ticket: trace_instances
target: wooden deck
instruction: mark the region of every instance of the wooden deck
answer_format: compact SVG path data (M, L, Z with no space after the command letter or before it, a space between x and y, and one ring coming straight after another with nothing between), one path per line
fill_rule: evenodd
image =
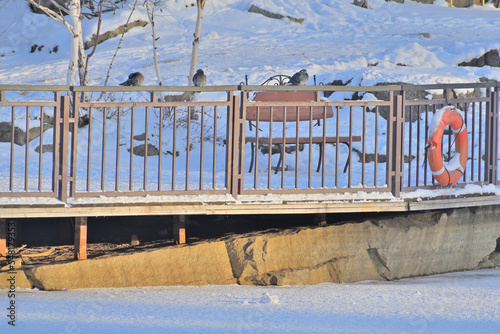
M351 199L341 200L337 199L307 200L300 197L288 196L282 199L276 198L270 200L260 196L240 196L237 201L206 201L199 199L187 202L147 202L128 202L75 204L70 206L62 203L58 205L53 204L7 205L0 205L0 219L17 218L87 217L124 216L176 215L238 215L281 214L309 214L363 212L405 212L494 205L500 205L500 196L492 194L486 195L475 195L471 194L463 197L448 196L449 198L410 199L364 200Z

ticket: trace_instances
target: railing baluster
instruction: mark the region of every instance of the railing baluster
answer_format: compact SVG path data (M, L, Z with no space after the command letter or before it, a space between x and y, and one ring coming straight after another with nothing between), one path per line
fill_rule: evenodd
M201 115L200 146L200 161L199 182L199 190L203 190L203 173L204 165L203 167L204 151L204 141L205 121L205 106L201 106Z
M120 179L119 181L120 161L120 141L121 135L120 137L121 131L121 113L119 109L118 108L117 119L117 125L116 146L116 155L115 176L115 191L117 192L119 191L119 187Z
M366 158L366 140L362 140L362 164L361 181L362 186L366 186L365 174ZM362 138L367 138L366 135L366 110L367 106L365 105L366 106L362 106L363 114L363 118L362 123L363 121L362 128ZM352 165L351 161L350 162Z
M135 114L135 107L133 106L132 105L131 112L130 141L130 151L129 160L130 158L129 167L129 191L133 191L133 165L134 145L133 147L134 141L134 134Z
M375 138L374 167L374 187L378 187L378 180L377 182L378 174L378 135L379 131L378 126L379 110L379 106L375 106L375 128L374 132L375 134Z
M28 170L29 163L29 128L30 108L31 107L27 106L25 116L26 114L26 122L25 143L25 170L24 175L25 173L24 186L24 191L28 191L29 168Z
M105 190L105 172L106 168L105 164L106 160L106 153L105 155L106 149L106 138L107 132L106 134L107 124L107 110L105 106L103 114L103 124L102 139L102 143L101 164L101 189L100 189L103 193Z
M90 107L89 111L89 115L88 136L87 153L86 182L86 191L88 192L90 191L91 167L91 157L92 149L91 151L92 143L92 135L93 119L92 114L93 116L93 109L94 108Z
M147 174L148 160L148 147L149 131L148 133L149 127L149 107L145 107L145 134L144 155L144 162L143 183L143 190L146 194L147 192L147 182L148 178Z
M42 190L42 175L43 165L42 161L43 153L43 149L44 119L44 108L42 105L40 108L40 136L39 157L39 167L38 180L38 191L41 192Z
M164 109L165 108L161 107L159 109L160 113L159 118L159 132L158 139L159 145L158 170L158 185L157 190L160 191L162 190L162 170L163 148L163 125ZM157 99L153 99L154 102Z
M216 171L217 163L217 140L218 138L217 133L218 127L217 123L218 115L218 110L217 106L214 106L214 119L213 117L214 123L213 130L214 134L213 141L213 151L212 172L212 189L215 190L216 188L216 181L217 175Z
M12 106L11 113L11 132L10 163L10 173L9 186L9 190L12 192L14 189L14 160L14 156L15 126L15 108L16 107Z
M186 167L185 184L185 191L189 190L189 185L190 163L190 159L191 139L191 112L189 107L188 106L187 121L187 125L186 146L186 162L185 169Z
M172 161L172 190L175 190L176 180L176 160L177 152L176 154L177 134L177 118L178 116L177 107L174 107L174 119L172 133L173 138Z

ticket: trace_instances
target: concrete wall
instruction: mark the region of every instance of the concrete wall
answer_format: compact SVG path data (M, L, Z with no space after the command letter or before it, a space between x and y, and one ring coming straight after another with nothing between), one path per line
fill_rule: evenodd
M170 247L152 251L57 264L23 268L20 273L25 274L31 286L47 290L58 290L76 288L176 285L227 284L312 284L324 282L350 282L364 280L387 280L461 270L488 268L500 265L500 206L485 206L478 208L416 213L396 216L392 218L372 219L360 222L331 222L325 227L292 229L276 232L234 236L230 239ZM2 280L0 288L7 288Z

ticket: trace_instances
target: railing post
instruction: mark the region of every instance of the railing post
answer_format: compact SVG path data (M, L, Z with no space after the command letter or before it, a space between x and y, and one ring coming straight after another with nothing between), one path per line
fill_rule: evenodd
M68 154L69 140L69 128L70 106L70 96L61 96L61 102L59 124L55 125L60 129L59 153L58 178L59 182L58 189L58 198L63 202L67 202L68 192L68 174L69 158Z
M392 92L390 92L391 105L388 119L387 144L387 180L389 188L395 197L399 198L403 183L403 173L402 169L403 153L404 119L404 106L403 101L404 95L404 91L401 91L400 94L396 95Z
M491 101L486 103L485 146L485 158L486 158L484 170L485 179L485 183L490 184L496 184L497 180L498 162L498 142L499 138L498 133L498 122L499 88L495 87L493 90L487 89L487 94Z
M230 174L230 190L231 194L235 199L240 194L243 187L242 181L244 166L244 142L243 137L245 134L244 122L242 121L244 117L246 97L246 91L242 91L241 95L233 95L233 112L232 127L232 135L230 139L232 149L229 155L228 171Z

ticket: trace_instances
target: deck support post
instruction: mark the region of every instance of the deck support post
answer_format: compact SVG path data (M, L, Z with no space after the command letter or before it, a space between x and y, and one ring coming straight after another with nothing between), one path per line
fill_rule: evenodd
M327 218L326 213L319 213L314 215L314 221L317 226L323 227L327 225Z
M7 256L7 219L4 218L0 218L0 259L6 258Z
M184 215L174 215L173 218L173 232L174 240L176 244L182 244L186 243L185 225L186 221L186 216Z
M87 217L75 217L75 241L74 256L75 260L82 260L87 259Z

